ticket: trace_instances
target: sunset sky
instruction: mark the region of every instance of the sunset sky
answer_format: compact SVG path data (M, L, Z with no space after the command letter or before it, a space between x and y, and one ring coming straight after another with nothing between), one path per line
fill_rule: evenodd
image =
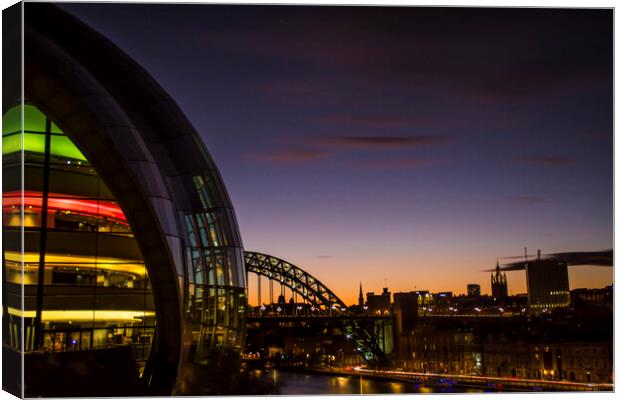
M348 303L356 302L360 280L365 291L380 291L386 281L391 291L423 290L465 292L467 283L480 283L483 292L490 292L490 269L503 258L542 249L543 253L610 249L613 245L612 11L604 10L489 9L266 6L67 4L62 6L116 43L140 64L171 94L203 137L222 174L234 205L245 249L268 253L295 263L320 279ZM570 287L601 287L612 283L612 268L576 266L570 268ZM509 293L525 293L525 272L508 272Z

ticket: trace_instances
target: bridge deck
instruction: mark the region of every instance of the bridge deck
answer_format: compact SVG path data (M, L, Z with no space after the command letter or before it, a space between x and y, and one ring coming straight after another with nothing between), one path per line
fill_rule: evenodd
M327 322L332 321L380 321L387 322L391 321L391 316L379 316L351 315L341 314L339 315L250 315L246 318L247 322L266 322L279 321L286 322L309 321L323 321Z

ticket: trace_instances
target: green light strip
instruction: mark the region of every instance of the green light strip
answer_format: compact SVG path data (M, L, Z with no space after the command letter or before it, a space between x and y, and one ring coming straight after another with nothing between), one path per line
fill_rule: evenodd
M44 153L45 135L45 123L46 117L39 109L31 105L24 105L24 130L28 131L41 132L39 133L24 133L23 138L24 146L23 150L35 153ZM2 156L22 151L22 135L10 133L21 132L21 104L10 109L3 115L2 122L2 129L3 133L2 144ZM54 156L78 160L86 161L85 157L73 143L56 125L52 123L51 128L52 133L56 133L51 138L51 143L50 154Z

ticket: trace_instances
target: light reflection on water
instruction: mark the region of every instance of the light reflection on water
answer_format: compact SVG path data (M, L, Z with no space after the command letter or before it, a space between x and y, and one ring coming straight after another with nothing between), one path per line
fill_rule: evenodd
M482 390L449 386L441 387L430 387L408 382L377 380L362 378L351 376L336 376L290 372L272 370L261 372L261 378L276 384L276 394L284 395L323 394L372 394L403 393L442 393L465 392L482 392Z

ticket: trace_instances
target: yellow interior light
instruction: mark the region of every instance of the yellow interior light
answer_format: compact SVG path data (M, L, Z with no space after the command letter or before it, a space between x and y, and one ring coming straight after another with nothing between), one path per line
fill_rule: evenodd
M53 254L48 253L45 257L46 267L50 267L55 265L88 269L94 269L135 274L145 278L146 272L145 266L140 260L103 257L92 257L71 255ZM38 268L39 258L39 253L31 252L22 254L18 252L10 251L5 251L5 260L10 261L19 262L24 261L24 270L29 271Z
M125 310L43 310L41 317L43 321L131 321L145 317L155 316L155 311ZM9 314L26 318L35 318L36 314L35 310L26 310L23 312L17 308L8 307Z

